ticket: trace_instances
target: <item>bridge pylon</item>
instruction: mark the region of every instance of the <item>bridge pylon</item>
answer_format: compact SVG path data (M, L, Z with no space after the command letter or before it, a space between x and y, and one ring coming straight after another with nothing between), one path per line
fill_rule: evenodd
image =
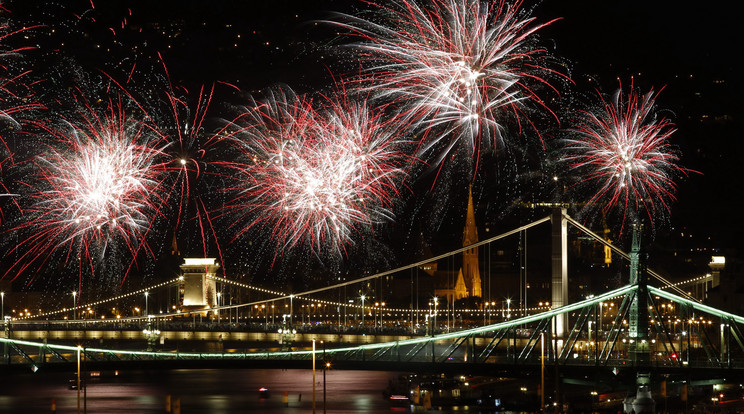
M633 229L633 234L630 258L630 284L639 286L634 296L633 295L629 312L628 329L630 345L629 351L633 365L643 368L650 365L649 324L649 316L647 264L647 254L642 245L643 224L634 224Z
M551 218L552 234L552 278L551 283L552 289L551 302L553 308L559 308L568 304L568 248L567 209L563 206L554 206L552 212ZM568 324L568 318L567 314L559 314L554 317L554 334L557 340L565 337L565 331Z
M647 268L647 254L642 244L643 230L643 225L637 222L633 227L633 233L630 257L630 264L629 281L631 285L636 285L637 289L631 299L631 303L628 315L629 353L632 365L636 367L636 384L635 397L632 402L632 412L646 414L655 412L655 402L651 396L650 387L651 383L650 366L649 317L649 300Z

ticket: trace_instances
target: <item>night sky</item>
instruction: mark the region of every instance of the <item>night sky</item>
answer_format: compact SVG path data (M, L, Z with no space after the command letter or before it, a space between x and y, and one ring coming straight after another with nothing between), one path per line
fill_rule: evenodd
M742 35L737 28L736 15L724 1L697 2L694 7L675 1L625 1L621 2L545 0L533 6L538 21L562 18L539 33L545 45L552 48L551 53L569 62L577 99L596 96L595 88L607 94L618 88L618 80L645 90L663 88L657 103L678 126L672 140L682 153L681 166L695 171L679 182L678 201L672 204L671 222L666 225L665 231L688 229L695 235L695 244L719 248L742 248L738 235L743 230L739 197L744 177L740 164L744 155L741 132L742 120ZM302 93L330 91L333 77L358 70L350 50L344 47L348 40L336 35L336 29L322 22L337 12L357 14L367 9L363 2L326 0L300 1L100 0L71 1L6 0L12 27L37 24L46 25L12 41L39 47L25 53L24 65L40 78L69 58L86 71L102 71L123 77L136 61L139 70L158 72L161 54L173 82L191 87L216 81L230 83L253 95L277 83L287 84ZM452 185L452 203L439 208L440 230L457 232L463 227L465 180ZM493 210L487 194L476 193L481 213ZM664 243L662 231L657 242Z

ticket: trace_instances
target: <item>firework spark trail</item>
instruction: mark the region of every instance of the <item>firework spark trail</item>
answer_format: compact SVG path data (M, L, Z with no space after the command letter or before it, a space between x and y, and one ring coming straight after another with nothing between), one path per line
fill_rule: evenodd
M203 123L214 92L214 87L206 91L202 85L195 99L196 107L192 108L188 100L191 94L187 90L183 91L183 97L171 90L165 94L165 99L169 105L170 109L168 121L161 121L162 129L168 129L171 143L170 151L174 166L170 168L177 172L180 185L178 209L176 222L176 226L181 222L187 200L190 198L193 185L191 181L200 177L206 151L202 144L209 144L210 138L203 142Z
M527 114L532 102L552 114L536 89L546 88L558 93L546 78L559 74L546 66L546 50L536 47L535 32L555 21L535 25L535 18L525 17L519 1L511 5L503 1L490 4L475 0L433 0L425 4L416 1L398 0L388 7L373 3L387 16L381 24L344 15L349 23L338 23L364 39L357 46L367 52L369 80L378 98L407 106L407 116L424 131L420 150L422 154L444 145L444 150L438 154L438 163L458 144L465 145L476 159L482 147L489 149L504 144L504 128L508 120L515 120L521 130L524 122L533 125Z
M150 124L134 119L129 115L121 97L107 102L104 109L98 110L86 102L84 109L65 119L62 125L37 124L48 148L32 160L36 173L25 184L30 202L25 209L24 221L11 229L28 235L13 248L22 256L6 273L16 272L15 277L32 266L43 264L54 253L63 253L66 258L88 264L93 270L96 261L105 253L111 243L122 243L134 256L143 248L152 255L146 244L145 237L167 197L164 179L166 169L163 136Z
M0 78L0 121L10 124L15 131L23 127L24 119L16 119L17 115L26 113L34 110L43 109L43 105L37 102L31 89L23 82L23 78L30 74L30 70L23 70L15 73L13 66L6 61L19 56L22 52L36 48L31 46L6 47L6 42L15 35L25 31L33 30L42 27L41 25L34 25L15 30L8 25L0 23L0 70L2 74ZM6 141L6 136L4 132L0 132L0 144L4 150L3 154L0 158L0 177L3 173L6 166L15 164L15 149L10 148ZM20 212L20 206L16 198L18 194L12 194L4 182L0 180L0 197L12 197L15 208ZM0 13L9 13L9 12L0 1ZM0 222L5 220L5 212L0 207Z
M193 209L193 217L198 222L200 231L204 258L208 256L207 250L208 244L204 230L206 222L214 239L221 262L225 263L222 257L222 250L219 244L217 235L210 217L209 209L205 205L202 197L206 195L213 198L214 194L203 194L195 190L196 184L211 162L209 155L216 149L220 136L209 134L204 125L215 90L215 84L208 88L201 86L197 94L193 94L185 89L176 92L170 85L165 97L170 107L169 115L162 124L164 129L171 131L169 139L172 143L168 148L172 161L169 170L177 174L175 187L177 188L178 198L176 217L174 227L178 229L189 209ZM225 271L225 264L220 268Z
M623 222L628 215L645 212L653 224L653 215L660 209L669 210L669 201L675 200L675 175L685 174L689 171L677 165L678 157L668 140L675 130L672 122L666 118L658 118L655 111L655 100L658 94L651 91L643 95L631 87L631 91L625 96L620 88L609 103L601 94L602 107L594 112L585 111L571 132L572 138L567 140L563 159L571 169L584 176L579 184L582 188L590 187L593 194L589 200L589 205L602 204L605 214L618 205L622 206Z
M211 221L209 208L202 198L206 197L207 201L214 202L213 185L215 181L215 169L211 167L225 162L223 156L220 136L213 134L208 122L212 102L218 86L234 86L221 82L192 89L173 83L167 65L158 52L160 67L154 73L141 69L146 65L139 65L140 71L135 70L136 63L120 72L127 79L124 85L118 83L116 79L106 74L109 80L113 82L133 100L141 111L147 114L150 121L169 143L164 149L168 160L164 161L168 176L168 186L171 190L167 202L167 210L162 213L168 216L169 226L173 229L174 237L190 238L192 227L186 227L185 222L196 221L199 230L203 255L207 258L210 242L204 230L208 229L214 240L220 259L224 263L218 236ZM147 76L141 76L146 71ZM220 269L225 270L225 264Z
M311 101L288 90L273 91L264 103L255 105L230 125L236 131L232 136L252 161L243 168L237 168L240 183L230 190L240 193L225 209L250 220L238 232L243 233L254 227L268 228L279 247L292 247L306 243L316 254L327 249L342 253L354 234L364 232L376 223L391 219L392 215L388 209L397 188L396 180L402 178L403 172L398 166L400 154L395 150L397 129L361 104L355 104L342 99L332 100L322 110L315 110Z

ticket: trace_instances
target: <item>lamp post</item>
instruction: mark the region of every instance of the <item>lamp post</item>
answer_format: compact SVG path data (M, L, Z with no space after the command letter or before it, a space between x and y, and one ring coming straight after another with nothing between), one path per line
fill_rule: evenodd
M293 327L293 301L294 295L292 294L291 293L289 297L290 299L290 312L289 314L290 326Z
M325 364L323 374L323 413L325 414L326 412L326 372L330 367L331 363L326 361ZM324 349L324 353L325 355L325 351Z
M265 303L264 305L263 303L261 306L261 308L264 314L265 318L265 323L264 327L265 331L267 329L268 321L268 316Z
M364 327L365 308L364 307L365 295L361 295L361 304L362 310L361 308L362 316L361 320L362 324L362 327Z
M435 295L433 299L434 307L433 323L432 330L432 335L436 334L437 320L437 315L438 297L436 296Z
M147 292L144 292L145 298L146 299L145 314L146 316L149 315L148 308L148 302L149 292L145 291Z
M385 302L381 302L380 315L380 329L384 328L383 327L384 308L386 304Z
M161 332L157 329L151 329L149 322L148 325L142 332L146 339L147 343L147 351L153 351L160 336Z
M4 291L2 292L0 292L0 296L2 303L2 318L4 324L4 322L4 303Z
M72 319L75 320L76 318L76 309L77 305L76 304L76 298L77 292L75 291L72 292L73 300L73 315Z
M483 307L483 325L486 325L486 316L488 308L489 303L487 302L486 301Z
M221 307L221 292L217 292L217 306L218 308ZM218 326L220 322L220 310L218 309L217 308Z
M81 348L78 344L77 351L77 381L76 385L77 393L77 413L79 414L80 412L80 399L81 377Z
M316 388L315 380L315 376L316 366L315 362L316 355L315 357L316 347L316 339L312 339L312 410L313 414L317 413L316 412L315 401L315 386Z
M373 310L374 321L373 326L376 331L377 325L377 318L379 311L380 304L379 302L375 302L373 309Z
M602 302L600 302L599 305L600 309L599 318L599 323L598 328L600 332L602 329L602 322L605 304Z
M541 376L540 401L541 407L539 411L544 412L545 408L545 355L544 351L545 343L545 332L541 332L540 336L541 346Z
M323 347L323 360L324 364L323 369L323 413L326 414L326 372L329 367L330 367L330 363L326 359L325 346L324 341L320 341Z

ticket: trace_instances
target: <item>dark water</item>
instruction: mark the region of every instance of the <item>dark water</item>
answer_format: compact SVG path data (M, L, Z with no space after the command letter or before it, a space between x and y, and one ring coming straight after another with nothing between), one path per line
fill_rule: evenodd
M233 414L238 413L312 413L312 370L259 370L243 369L185 370L120 372L102 372L100 377L92 379L87 388L87 412L98 414L131 413L164 413L168 395L174 403L180 403L181 413ZM71 374L53 373L3 374L0 370L0 414L31 413L50 413L53 398L56 402L57 413L77 413L77 391L69 388L69 380L75 377ZM411 412L410 407L392 406L382 395L390 380L394 381L398 374L387 372L359 371L329 371L326 376L326 413L376 413ZM316 371L316 411L323 413L323 371ZM260 387L268 387L268 393L259 392ZM284 402L284 392L288 393L288 403ZM81 413L84 405L81 391Z

